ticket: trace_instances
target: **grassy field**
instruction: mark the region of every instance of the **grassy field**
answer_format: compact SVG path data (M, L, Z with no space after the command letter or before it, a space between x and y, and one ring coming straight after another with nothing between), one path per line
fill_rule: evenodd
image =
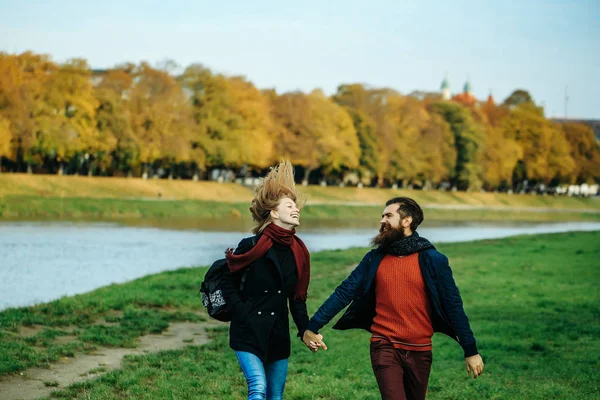
M241 185L205 181L161 180L133 178L114 178L44 175L10 174L0 174L0 198L14 196L60 198L142 199L147 200L192 200L247 203L252 199L253 193L252 189ZM468 205L494 207L531 207L561 209L589 209L600 210L600 201L583 198L560 196L509 195L502 193L477 193L400 190L369 188L341 187L299 186L300 190L308 196L309 203L318 204L326 203L341 204L380 205L390 198L397 196L410 196L423 205Z
M251 221L248 209L252 196L252 189L240 185L205 182L154 180L144 180L136 178L112 178L11 174L0 174L0 220L88 220L113 221L137 224L141 223L201 226L208 221L228 219L249 225ZM396 190L367 188L363 189L311 186L301 188L307 196L309 201L302 214L304 220L325 221L350 219L371 221L378 216L385 201L394 196L407 196L415 198L426 210L427 219L431 221L461 220L480 221L534 221L541 222L564 221L600 221L600 199L586 198L478 193Z
M25 196L8 196L0 199L0 220L61 220L112 221L130 224L147 224L159 226L188 227L202 227L216 224L249 227L252 221L248 209L249 203L232 203L212 201L188 200L168 200L154 201L119 199L75 198L49 198ZM511 209L498 210L478 209L449 209L424 207L427 221L517 221L540 222L575 221L600 221L600 212L568 211L561 209L543 211ZM381 206L346 206L327 204L307 205L302 211L302 220L306 222L351 222L356 224L377 222L383 207L383 202Z
M465 371L461 348L450 339L438 334L434 335L434 361L428 399L600 399L597 373L600 369L600 300L599 283L600 232L529 236L456 244L442 244L438 248L449 257L486 365L484 376L470 380ZM89 293L30 308L11 309L0 313L0 374L14 373L29 366L47 364L60 355L69 356L97 345L114 346L132 346L139 335L164 330L170 321L202 319L202 306L196 290L206 268L189 268L149 276L129 283L109 286ZM97 379L55 391L56 398L115 399L245 399L245 384L234 354L229 348L226 328L212 330L213 340L210 344L140 356L126 356L122 367ZM286 393L286 399L379 399L378 392L369 362L368 333L357 331L337 332L328 327L322 330L330 350L313 354L306 350L299 340L294 340ZM313 313L362 256L366 249L314 253L308 312ZM19 331L30 325L43 326L38 335L28 339L20 338ZM60 345L60 337L77 336L68 346Z

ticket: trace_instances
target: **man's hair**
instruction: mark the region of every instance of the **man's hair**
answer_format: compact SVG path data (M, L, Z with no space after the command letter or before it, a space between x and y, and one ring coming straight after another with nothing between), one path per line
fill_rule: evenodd
M424 215L422 210L415 200L407 197L397 197L391 199L386 202L386 207L393 204L399 204L398 212L402 218L408 217L408 216L412 217L412 221L410 227L413 232L416 231L417 227L422 223L424 219Z
M288 160L283 160L276 166L271 168L269 173L260 183L255 189L255 196L252 202L250 209L255 225L252 231L255 235L262 232L268 224L272 222L270 211L276 209L282 197L289 197L295 202L298 208L302 208L305 202L305 197L296 191L294 179L294 172L292 164Z

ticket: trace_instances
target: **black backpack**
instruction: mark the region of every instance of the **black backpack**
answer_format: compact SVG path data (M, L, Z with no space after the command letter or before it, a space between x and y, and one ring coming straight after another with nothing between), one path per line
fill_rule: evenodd
M222 292L221 283L224 274L229 272L229 268L226 259L222 258L215 261L206 273L200 287L200 291L203 305L207 310L208 315L213 318L220 321L227 322L231 321L231 307L227 304ZM243 290L244 285L248 272L248 268L245 268L242 273L240 287L240 291ZM256 236L251 238L253 247L256 243Z

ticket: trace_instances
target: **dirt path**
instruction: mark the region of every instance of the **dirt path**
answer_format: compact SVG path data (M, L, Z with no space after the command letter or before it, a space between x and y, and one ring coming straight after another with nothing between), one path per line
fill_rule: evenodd
M49 396L51 392L57 388L64 388L74 383L97 377L111 370L119 368L124 355L138 355L165 350L182 348L188 345L200 345L208 343L206 328L217 326L214 322L192 323L187 322L183 323L172 323L166 331L159 335L148 335L141 337L137 348L99 348L94 354L86 355L78 355L74 358L63 358L48 369L34 368L24 371L21 376L0 377L0 400L30 400ZM57 386L48 387L45 383L59 384Z

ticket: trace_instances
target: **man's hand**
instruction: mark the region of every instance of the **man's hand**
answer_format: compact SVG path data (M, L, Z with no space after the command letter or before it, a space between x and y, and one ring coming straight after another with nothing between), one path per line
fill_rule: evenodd
M304 334L302 339L305 344L311 351L315 352L322 348L323 350L327 350L327 346L323 341L323 336L319 334L316 334L310 330L306 330Z
M477 376L481 375L484 369L484 364L482 358L479 354L473 356L465 358L466 366L467 371L470 376L472 371L473 374L473 379L477 378Z

